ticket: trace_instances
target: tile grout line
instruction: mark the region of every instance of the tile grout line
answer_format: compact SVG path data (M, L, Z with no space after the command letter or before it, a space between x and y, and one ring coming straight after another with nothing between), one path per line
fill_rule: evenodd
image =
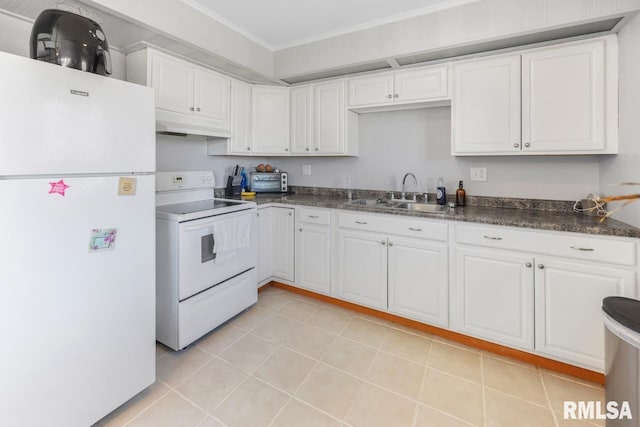
M543 378L542 373L538 368L537 371L538 377L542 385L546 400L547 400L548 409L550 409L555 427L559 427L559 421L556 415L552 405L551 401L545 382Z
M423 375L418 395L418 402L414 409L414 413L412 422L412 426L415 427L417 422L420 409L420 404L422 401L427 374L429 367L429 362L432 348L433 344L433 340L429 344L429 348L427 352L427 357L424 365Z
M164 384L180 397L188 402L193 406L205 414L205 421L207 417L209 417L220 423L224 427L228 426L218 417L211 413L189 398L181 392L176 388L168 384L163 382Z
M170 394L172 390L169 386L168 390L157 399L152 402L148 405L146 406L137 414L128 421L122 425L122 427L126 427L148 410L158 402ZM157 381L166 386L167 385L163 382L157 379Z
M481 384L482 397L483 419L483 426L488 427L487 404L486 391L485 378L484 359L484 355L481 351L480 356L480 362Z

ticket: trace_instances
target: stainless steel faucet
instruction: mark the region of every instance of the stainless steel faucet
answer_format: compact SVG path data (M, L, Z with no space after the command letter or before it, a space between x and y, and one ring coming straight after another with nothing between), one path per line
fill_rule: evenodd
M417 180L416 176L413 173L409 172L404 175L402 183L402 188L401 199L406 200L405 196L406 188L406 180L409 175L413 178L414 184L413 183L414 188L417 187ZM414 196L414 201L415 199L415 194Z

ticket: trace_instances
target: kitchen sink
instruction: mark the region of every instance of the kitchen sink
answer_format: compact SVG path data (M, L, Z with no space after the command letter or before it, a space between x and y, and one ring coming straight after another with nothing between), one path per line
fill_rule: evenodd
M349 202L347 202L347 204L357 206L382 207L391 207L391 205L387 200L381 199L357 199Z
M414 203L396 203L390 206L395 209L400 209L414 211L436 213L446 214L449 213L450 207L443 205L432 204Z

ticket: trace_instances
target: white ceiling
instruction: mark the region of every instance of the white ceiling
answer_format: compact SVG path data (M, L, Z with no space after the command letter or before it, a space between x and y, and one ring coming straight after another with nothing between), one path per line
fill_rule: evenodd
M358 30L399 20L433 11L479 0L257 0L181 0L273 51Z

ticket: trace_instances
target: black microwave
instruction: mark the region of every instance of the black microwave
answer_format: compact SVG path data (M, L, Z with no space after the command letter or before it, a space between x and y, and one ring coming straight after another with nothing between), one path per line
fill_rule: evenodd
M250 172L250 185L251 191L258 193L284 193L288 192L288 176L286 172Z

